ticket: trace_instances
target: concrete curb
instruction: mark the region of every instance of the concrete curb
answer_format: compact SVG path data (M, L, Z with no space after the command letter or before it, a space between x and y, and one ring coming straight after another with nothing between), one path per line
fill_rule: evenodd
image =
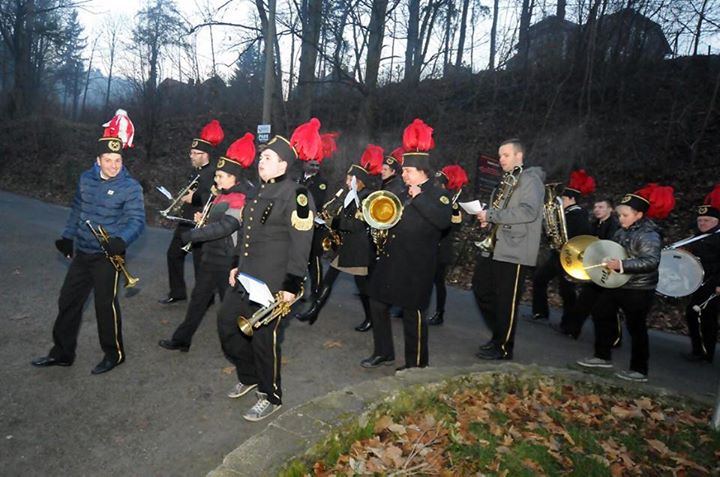
M663 388L621 382L596 375L584 373L576 370L510 363L496 364L480 364L464 367L426 368L413 368L400 372L395 375L367 381L335 391L292 408L269 423L267 428L254 435L225 457L222 464L209 473L207 477L252 477L277 475L286 463L305 454L308 450L320 443L336 428L349 423L375 408L386 399L411 386L433 384L462 376L490 373L516 374L521 373L563 377L568 380L614 387L636 392L640 391L655 396L667 396L675 394Z

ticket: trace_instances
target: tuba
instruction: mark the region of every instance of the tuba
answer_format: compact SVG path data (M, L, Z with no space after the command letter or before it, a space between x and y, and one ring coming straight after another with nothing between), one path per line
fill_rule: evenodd
M198 174L182 189L178 193L176 197L166 209L159 211L159 214L164 218L170 220L184 222L192 222L191 220L179 216L179 215L184 204L180 200L190 192L197 189L199 182L200 175Z
M110 238L108 233L102 225L98 225L96 230L93 226L90 220L86 220L85 223L87 225L105 253L106 256L116 270L124 275L126 283L125 288L134 288L139 280L139 278L131 276L125 265L125 258L121 255L111 255L107 252L106 245Z
M289 314L292 306L304 293L304 289L301 287L300 291L291 301L287 302L281 301L280 293L277 294L274 301L268 305L264 306L259 309L249 318L242 316L238 316L237 320L237 324L242 333L248 336L252 336L255 329L268 324L277 318L281 318Z
M502 209L506 208L513 193L518 184L520 175L523 170L522 165L516 167L511 171L503 174L500 184L497 187L492 201L491 208L496 209ZM499 224L492 224L488 227L486 227L485 232L482 236L482 240L475 242L475 245L484 253L490 254L494 250L497 232L499 228Z
M567 227L562 199L557 194L558 183L545 184L545 198L543 211L545 231L553 249L560 251L568 239Z
M401 218L403 210L403 206L399 198L392 192L385 190L380 190L369 194L362 203L362 213L364 221L371 227L371 233L378 255L381 254L387 240L388 230L397 224Z

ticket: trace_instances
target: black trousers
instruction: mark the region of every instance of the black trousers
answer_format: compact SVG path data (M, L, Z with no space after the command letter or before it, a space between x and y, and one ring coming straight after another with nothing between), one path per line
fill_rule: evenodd
M651 308L654 298L654 290L640 290L618 288L614 289L603 289L596 303L593 313L593 320L595 327L595 357L610 360L613 343L617 335L617 315L619 310L624 310L626 326L631 338L631 353L630 370L644 374L648 374L649 345L646 318Z
M179 224L174 231L172 239L166 252L170 292L169 290L169 297L180 299L185 299L187 296L187 289L184 274L185 258L187 254L182 248L185 245L180 238L181 234L193 228L191 225ZM199 275L200 266L202 255L202 244L193 244L192 249L192 254L195 277Z
M715 290L715 286L707 283L691 295L690 301L686 309L685 317L688 326L692 347L692 353L697 356L705 357L708 361L713 362L718 333L718 311L720 308L720 297L712 299L700 313L693 310L693 306L700 305L712 295Z
M117 293L120 272L119 274L104 254L87 254L78 251L71 263L63 283L58 301L58 313L53 328L53 337L54 345L48 356L65 361L74 361L78 335L82 319L82 311L91 291L94 291L94 297L98 334L101 347L106 357L113 362L119 362L125 359L123 344L120 308Z
M448 268L448 264L444 263L437 263L434 279L434 283L436 295L436 312L445 312L445 307L447 294L446 285L446 277Z
M324 252L322 248L322 241L325 236L325 232L323 228L316 226L314 229L312 242L308 265L308 273L310 280L310 296L317 296L318 292L323 280L323 273L321 260Z
M202 265L196 277L195 286L192 292L184 320L178 327L172 336L172 340L179 344L190 345L194 334L202 321L216 291L220 294L221 301L224 297L226 288L228 287L228 277L229 271L225 270L212 270L207 268Z
M557 277L558 279L559 293L563 302L563 309L568 310L574 307L576 300L576 296L575 285L566 278L557 252L553 251L547 261L538 267L533 276L533 288L532 311L534 315L537 314L547 317L549 316L549 311L547 295L547 291L550 281Z
M369 298L366 291L367 283L367 276L361 275L353 275L365 316L365 320L371 320L371 314L369 304ZM330 266L328 270L324 275L322 282L322 286L332 288L340 272L341 271L331 266Z
M486 324L492 334L491 340L496 350L504 354L512 353L514 346L514 338L517 320L517 310L522 293L524 282L525 267L518 264L498 261L478 254L472 282L472 289L478 307Z
M592 312L603 290L603 288L593 283L587 283L580 286L580 290L576 301L572 308L565 308L561 320L561 326L563 330L576 336L580 334L586 319ZM613 345L617 344L622 336L622 324L619 313L616 317L616 325L615 323L616 336L613 341Z
M427 321L420 309L403 308L403 329L405 350L404 354L406 367L426 367L429 361L428 344L428 328ZM374 344L373 356L381 356L393 360L395 356L392 329L389 312L391 305L372 299L369 300Z
M274 404L281 404L282 397L281 380L281 355L280 340L278 334L281 319L276 319L267 325L254 329L254 333L250 338L241 332L237 324L237 317L241 315L249 319L260 306L249 302L247 295L241 288L228 288L218 315L218 330L222 349L226 357L236 368L236 373L239 381L246 385L257 384L259 392L266 394L269 401Z

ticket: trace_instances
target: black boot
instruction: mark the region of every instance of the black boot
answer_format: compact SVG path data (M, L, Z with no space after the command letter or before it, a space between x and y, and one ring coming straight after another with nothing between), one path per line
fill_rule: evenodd
M310 307L304 313L300 313L296 315L296 319L303 322L308 322L311 326L317 319L320 311L329 297L332 287L328 286L323 286L320 291L320 293L316 300L314 300Z
M354 328L357 332L364 332L369 331L372 327L369 300L368 296L361 294L360 299L363 307L365 318L363 322L359 325Z
M372 327L372 323L369 319L365 319L362 323L354 328L356 331L360 332L364 332L368 331L373 328Z
M444 311L436 311L434 315L428 320L428 324L431 325L439 325L443 324L444 320Z

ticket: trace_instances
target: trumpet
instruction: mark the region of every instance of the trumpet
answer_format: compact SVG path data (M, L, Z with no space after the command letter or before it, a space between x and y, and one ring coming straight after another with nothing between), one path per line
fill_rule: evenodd
M338 246L342 245L343 241L342 237L339 232L333 229L330 225L333 218L338 215L338 214L341 209L338 207L332 211L330 207L333 202L343 195L345 189L341 188L332 198L324 204L318 215L323 219L325 228L327 228L329 235L322 239L321 244L323 251L326 252L330 250L333 246Z
M181 199L188 194L188 193L197 189L199 182L200 175L198 174L182 189L178 193L171 203L166 209L159 211L159 214L163 217L169 220L185 222L192 222L191 220L179 216L181 210L183 206Z
M202 211L200 220L195 224L195 229L199 228L205 225L207 221L211 207L212 207L212 202L215 196L211 194L204 206ZM192 246L192 242L189 242L180 249L186 252L190 252Z
M293 304L303 296L304 292L303 286L297 294L290 302L282 301L280 292L277 293L273 302L268 305L264 306L259 309L249 318L242 316L238 316L237 320L237 324L242 333L248 336L252 336L255 329L268 324L274 320L286 316L290 311Z
M397 224L402 216L403 206L399 198L394 194L386 190L380 190L372 193L362 202L362 214L365 221L371 228L371 235L376 246L377 255L381 254L387 240L388 230Z
M131 276L125 265L125 258L121 255L111 255L107 252L106 246L109 240L109 235L102 225L98 225L96 230L93 226L90 220L86 220L86 224L89 228L105 253L106 256L116 270L124 275L126 283L125 288L134 288L139 280L139 278Z

